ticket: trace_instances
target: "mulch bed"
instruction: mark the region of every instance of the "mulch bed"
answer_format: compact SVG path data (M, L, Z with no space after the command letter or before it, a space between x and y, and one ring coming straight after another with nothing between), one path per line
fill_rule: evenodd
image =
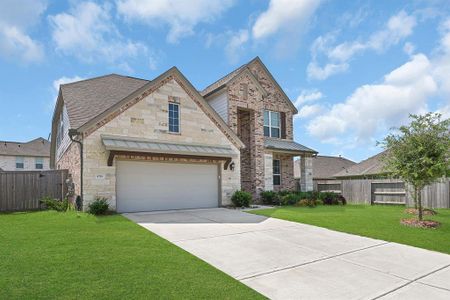
M407 218L409 219L401 219L400 223L403 225L411 227L424 228L431 228L433 229L438 227L439 225L440 227L440 223L436 221L428 220L419 221L418 219L413 219Z
M431 209L425 208L423 210L423 215L436 215L437 213L437 212ZM408 214L418 215L418 209L412 208L408 208L407 210L406 208L404 212Z

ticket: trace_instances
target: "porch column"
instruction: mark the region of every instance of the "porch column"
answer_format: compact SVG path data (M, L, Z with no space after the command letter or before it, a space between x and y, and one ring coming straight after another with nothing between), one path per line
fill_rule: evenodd
M301 175L300 182L300 187L301 191L312 191L313 189L313 169L312 165L313 159L311 155L303 154L305 155L301 155L300 164L300 171Z
M273 154L270 152L266 152L264 155L264 163L265 173L264 171L265 185L264 190L267 191L272 191L273 189Z

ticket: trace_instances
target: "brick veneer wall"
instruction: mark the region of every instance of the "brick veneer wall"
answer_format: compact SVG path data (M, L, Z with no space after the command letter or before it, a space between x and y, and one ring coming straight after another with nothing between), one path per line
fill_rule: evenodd
M62 154L60 159L55 164L56 169L65 169L69 170L69 174L71 174L75 187L75 194L80 196L81 178L80 147L78 143L71 142L71 144L67 147L66 151Z
M239 134L239 124L238 120L240 115L238 110L243 109L250 111L250 122L248 122L249 133L251 133L249 138L248 149L241 150L241 163L243 167L241 173L242 187L251 192L256 200L259 198L259 193L266 189L265 167L264 156L264 119L263 110L270 110L280 112L284 112L286 117L286 139L291 140L293 139L292 107L286 102L278 88L264 69L257 61L248 66L268 95L264 96L250 77L248 73L244 72L229 83L227 87L228 99L228 124L235 132ZM288 174L286 172L286 188L295 187L295 182L293 178L293 166L292 170L289 174L292 174L292 179L288 178ZM248 157L247 152L249 152L250 161L249 163L243 161ZM266 188L271 190L271 185ZM247 124L247 119L243 121ZM248 163L250 167L245 167Z
M274 191L288 190L292 190L292 191L296 189L296 182L294 178L294 163L293 156L276 153L273 153L273 159L279 159L281 164L281 185L277 186L273 186Z

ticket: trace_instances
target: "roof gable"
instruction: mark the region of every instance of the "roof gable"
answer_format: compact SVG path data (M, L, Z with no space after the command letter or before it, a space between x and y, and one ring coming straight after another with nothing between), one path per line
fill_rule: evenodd
M254 75L250 68L251 66L256 65L260 66L262 70L266 73L274 85L280 93L283 99L292 110L295 114L299 112L297 109L281 87L259 57L256 57L249 62L245 64L234 70L215 82L211 84L201 91L200 94L205 97L220 90L232 82L236 78L240 75L247 70L251 73L254 79L258 83L257 85L264 91L265 95L267 92Z
M66 84L60 86L60 93L68 112L70 127L76 129L80 127L139 88L149 82L147 80L113 74L108 75Z
M0 142L0 155L17 156L23 156L46 157L50 157L50 142L42 137L40 137L25 143L21 142L4 141Z
M383 169L384 166L382 161L382 157L385 153L385 151L380 153L360 162L360 163L353 165L353 166L334 175L334 177L353 177L364 176L379 175L385 173Z
M357 163L343 157L329 156L323 156L317 155L319 156L313 157L313 178L318 179L322 179L333 178L335 173L342 171L350 168ZM300 160L296 160L294 166L294 177L299 178L300 176Z
M258 56L251 61L246 65L251 69L251 67L255 66L255 65L260 67L263 71L268 76L270 80L274 85L276 89L280 92L282 98L295 114L297 115L298 111L297 109L289 98L276 80Z
M173 67L153 80L148 82L118 102L114 104L98 115L90 120L79 128L79 131L84 133L87 136L119 115L123 112L142 100L147 96L171 80L175 80L185 91L190 97L213 122L225 136L231 140L236 147L240 148L244 147L244 145L234 132L230 129L220 117L209 105L205 100L192 85L176 67Z

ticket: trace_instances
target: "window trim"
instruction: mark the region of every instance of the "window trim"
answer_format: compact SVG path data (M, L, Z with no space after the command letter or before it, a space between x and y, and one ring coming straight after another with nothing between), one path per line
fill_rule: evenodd
M279 159L273 159L273 166L272 168L273 182L272 182L274 186L280 186L282 182L281 181L281 160ZM275 173L274 170L274 162L277 161L278 161L278 172L280 173ZM279 177L279 184L275 184L275 178L276 176Z
M267 125L263 124L264 129L265 127L269 128L269 136L266 136L264 133L264 136L274 138L281 138L281 113L276 111L266 110L264 110L264 116L266 111L267 113L268 111L269 120L268 118L269 124ZM277 114L278 114L278 126L276 126L272 125L272 113ZM272 128L278 129L278 136L272 136Z
M168 128L168 132L172 134L181 134L180 114L180 104L176 102L169 101L168 104L168 125L167 123ZM171 131L170 128L170 108L171 105L177 106L178 108L177 114L178 124L178 131Z
M16 160L15 165L16 169L25 169L24 166L25 166L24 163L24 157L20 156L16 156ZM23 165L20 167L18 167L18 163L19 164Z
M43 170L44 168L44 159L41 157L36 157L35 160L35 169L39 170ZM38 166L39 165L42 167L38 168Z

